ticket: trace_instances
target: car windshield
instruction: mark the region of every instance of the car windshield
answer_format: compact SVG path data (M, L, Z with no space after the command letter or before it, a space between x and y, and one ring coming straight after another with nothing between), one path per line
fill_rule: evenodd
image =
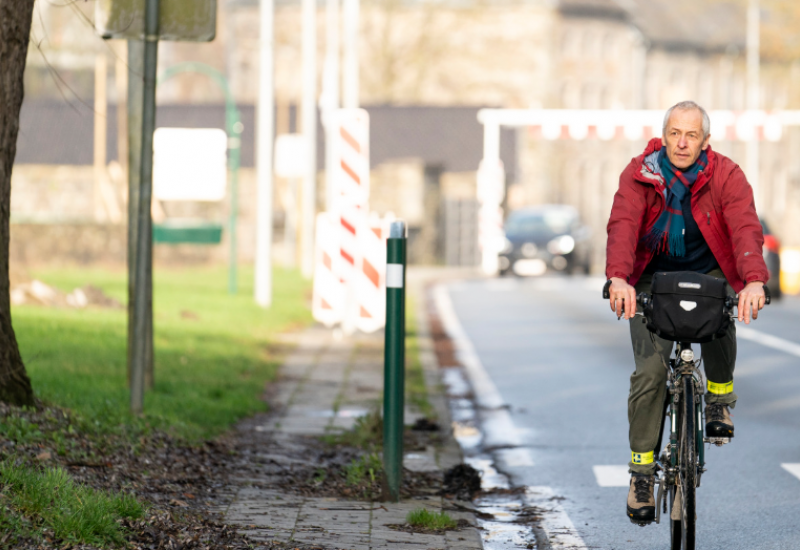
M506 222L506 234L512 237L517 236L541 236L558 235L568 232L574 221L574 216L571 212L562 210L553 210L549 211L532 213L516 213L511 215Z

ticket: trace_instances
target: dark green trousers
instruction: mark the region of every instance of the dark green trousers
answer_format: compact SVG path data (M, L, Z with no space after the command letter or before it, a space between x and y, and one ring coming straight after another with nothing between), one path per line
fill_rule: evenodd
M635 370L630 379L630 390L628 403L629 437L631 452L638 453L660 452L656 447L664 409L667 375L664 363L668 364L674 343L651 334L647 329L642 317L638 316L630 320L630 330L635 362ZM731 323L727 336L700 345L705 374L709 382L720 384L732 383L737 351L735 329L735 323ZM734 408L737 398L736 394L732 392L724 394L706 393L705 403L724 403ZM635 473L652 474L655 470L655 463L637 464L629 462L630 470ZM649 292L652 275L644 275L636 285L636 293ZM722 270L714 270L708 274L723 279ZM734 294L729 287L729 294Z

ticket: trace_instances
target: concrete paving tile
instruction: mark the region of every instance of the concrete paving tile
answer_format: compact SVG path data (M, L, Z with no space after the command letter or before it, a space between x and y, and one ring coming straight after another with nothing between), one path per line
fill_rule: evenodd
M291 530L267 529L245 529L239 531L242 533L253 539L255 541L274 541L287 542L291 537Z
M404 542L425 543L432 544L445 542L445 535L436 535L417 533L411 533L386 529L375 529L373 528L371 532L371 539L373 542L385 540L391 540L397 542Z
M483 548L481 537L477 529L473 528L456 531L451 531L446 533L445 537L449 548L467 549L471 550L475 549L480 550Z

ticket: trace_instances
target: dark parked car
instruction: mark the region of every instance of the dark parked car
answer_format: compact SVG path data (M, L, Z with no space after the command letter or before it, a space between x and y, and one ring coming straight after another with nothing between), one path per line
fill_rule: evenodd
M766 222L762 218L761 221L764 237L763 255L767 267L770 274L770 278L767 284L770 293L773 298L777 299L782 296L780 284L780 274L781 270L780 261L780 243L776 236L771 232Z
M561 271L572 273L589 273L591 265L590 231L583 225L575 208L564 205L545 205L512 211L505 222L505 246L499 257L500 275L513 274L520 276L531 276L540 275L548 270Z

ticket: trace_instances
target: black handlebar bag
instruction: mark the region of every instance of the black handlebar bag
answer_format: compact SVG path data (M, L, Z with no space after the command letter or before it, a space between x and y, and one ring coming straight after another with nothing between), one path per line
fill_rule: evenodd
M708 342L725 335L731 322L726 280L703 274L692 272L655 272L651 284L651 299L643 310L648 330L665 339L678 342L699 343Z

